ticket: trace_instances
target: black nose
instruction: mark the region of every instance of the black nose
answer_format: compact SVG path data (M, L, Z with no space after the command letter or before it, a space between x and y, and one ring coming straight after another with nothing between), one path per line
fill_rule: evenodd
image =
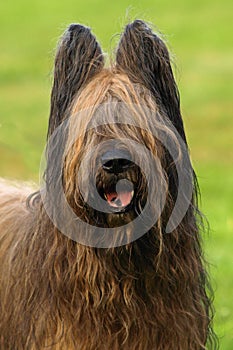
M115 174L123 172L127 170L133 164L131 160L130 154L128 152L120 150L111 150L102 155L101 159L102 163L102 168L106 171L110 173L115 173Z

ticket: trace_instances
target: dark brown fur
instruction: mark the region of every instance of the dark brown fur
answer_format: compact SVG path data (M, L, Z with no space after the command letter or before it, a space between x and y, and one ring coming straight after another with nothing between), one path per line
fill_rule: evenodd
M180 109L179 95L172 71L169 55L165 43L143 22L138 20L126 26L116 53L116 64L108 69L103 68L104 62L100 47L88 28L78 25L71 25L62 38L55 61L54 82L52 91L48 138L69 115L91 107L91 112L84 119L72 122L57 143L47 147L47 167L45 173L47 191L56 190L57 180L62 175L66 197L76 214L86 222L107 227L117 227L135 218L148 192L142 172L138 167L125 175L138 185L135 208L126 214L101 214L87 206L77 188L76 175L83 157L87 151L102 140L115 138L122 140L127 137L145 145L153 154L159 157L166 175L166 205L159 219L147 233L137 240L126 245L113 248L94 248L77 243L61 233L50 220L43 205L40 192L29 196L31 189L16 189L15 185L2 181L0 187L0 350L40 350L44 349L91 350L115 349L134 350L186 350L217 349L217 344L212 328L212 308L210 290L201 247L201 216L197 207L197 182L194 174L194 188L192 200L182 221L174 231L166 235L165 228L174 207L178 191L177 174L170 154L153 135L144 131L143 126L151 123L167 133L168 137L177 141L177 136L172 130L172 124L186 144L186 139ZM98 107L106 102L114 103L120 101L127 103L141 129L130 125L120 126L114 123L120 114L116 108L115 115L106 104L105 115L108 124L85 133L89 122L95 120ZM72 146L64 159L64 150L70 139L70 131L81 127L82 135ZM148 121L143 109L135 112L134 105L139 106L142 102L154 112L154 119ZM101 171L96 176L97 186L106 181L114 181ZM145 167L151 166L145 158ZM156 199L151 210L157 205Z

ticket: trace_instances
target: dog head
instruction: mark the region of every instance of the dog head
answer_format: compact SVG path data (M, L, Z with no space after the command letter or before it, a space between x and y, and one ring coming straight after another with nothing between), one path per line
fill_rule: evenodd
M169 54L165 44L143 21L137 20L125 27L116 52L116 62L109 68L104 68L104 57L100 47L89 28L79 25L71 25L64 34L59 45L55 61L54 80L51 97L51 107L48 132L47 165L45 176L47 194L56 193L52 201L53 212L59 212L59 216L63 215L63 221L67 221L67 213L61 200L64 192L66 202L79 219L92 226L106 228L114 228L126 226L128 231L133 232L138 224L141 231L147 232L152 227L161 229L165 228L174 209L178 196L178 179L177 164L185 159L192 172L186 150L186 139L180 109L179 95L172 70ZM135 221L145 211L140 221Z

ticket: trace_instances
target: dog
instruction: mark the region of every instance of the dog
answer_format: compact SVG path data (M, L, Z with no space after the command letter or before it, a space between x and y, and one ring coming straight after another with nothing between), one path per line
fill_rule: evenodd
M104 68L104 54L89 28L78 24L71 24L65 32L59 43L55 59L54 78L51 96L51 106L45 154L46 161L39 192L25 184L15 184L1 179L0 187L0 350L99 350L119 349L126 350L197 350L218 347L212 327L213 312L211 291L201 244L202 216L198 208L198 185L195 173L191 165L181 112L179 94L172 70L169 52L163 40L141 19L127 25L121 35L115 55L115 61L109 68Z

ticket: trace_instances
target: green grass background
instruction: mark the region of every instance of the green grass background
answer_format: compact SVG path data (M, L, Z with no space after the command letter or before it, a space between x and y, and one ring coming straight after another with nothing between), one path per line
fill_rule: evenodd
M215 328L220 339L220 349L233 350L233 180L233 123L232 119L233 105L232 99L233 85L233 28L232 24L233 4L232 0L178 0L174 1L162 0L120 0L116 1L98 0L75 1L35 0L1 1L0 10L0 176L12 178L37 180L40 159L45 140L49 106L49 98L54 50L59 36L68 23L79 22L92 26L105 51L110 52L116 39L113 35L120 32L127 20L139 17L151 21L166 35L171 49L175 56L177 81L180 89L183 114L193 161L199 180L202 193L202 209L210 223L210 233L205 240L207 256L212 265L211 272L214 281L216 314L215 321Z

